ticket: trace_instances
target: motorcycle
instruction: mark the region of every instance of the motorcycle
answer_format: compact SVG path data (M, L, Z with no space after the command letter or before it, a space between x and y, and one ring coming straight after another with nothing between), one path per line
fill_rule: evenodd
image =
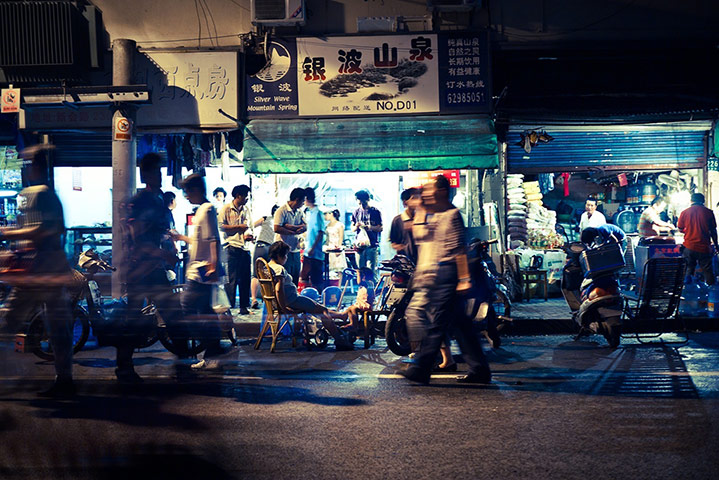
M497 242L497 239L489 241L474 240L468 248L469 256L469 266L472 276L474 290L465 303L465 314L474 319L492 348L499 348L501 344L499 332L511 323L511 303L506 287L499 281L495 265L489 254L489 246ZM409 286L416 267L406 256L398 255L391 260L383 261L381 269L392 269L392 283L383 302L389 311L385 332L387 344L391 351L400 356L408 355L412 352L407 331L405 313L412 296L412 291Z
M623 300L620 294L616 272L625 265L619 245L613 242L591 249L580 242L572 242L564 248L569 258L563 269L561 284L562 293L572 313L573 319L581 329L574 340L590 334L602 334L611 348L618 348L621 339ZM592 268L590 259L604 257L605 266Z

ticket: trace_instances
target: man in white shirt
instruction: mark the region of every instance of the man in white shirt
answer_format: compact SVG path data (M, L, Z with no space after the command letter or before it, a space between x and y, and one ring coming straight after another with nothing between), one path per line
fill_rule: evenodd
M237 288L239 287L240 315L249 315L251 272L251 254L246 242L252 240L251 230L252 222L249 207L246 205L250 195L250 188L246 185L238 185L233 188L232 192L233 200L224 206L220 218L220 227L226 236L227 245L225 249L227 258L229 282L225 285L231 307L234 308Z
M587 197L585 204L585 211L582 215L580 221L579 228L580 234L586 227L598 227L607 223L605 217L602 213L597 211L597 200L593 197Z
M303 204L305 199L306 193L303 188L294 188L291 193L289 201L281 206L275 213L274 218L274 230L276 234L275 241L281 240L290 246L290 250L287 261L284 266L291 276L296 285L299 281L301 263L300 254L300 238L303 233L307 231L307 227L304 221L302 213L299 209Z

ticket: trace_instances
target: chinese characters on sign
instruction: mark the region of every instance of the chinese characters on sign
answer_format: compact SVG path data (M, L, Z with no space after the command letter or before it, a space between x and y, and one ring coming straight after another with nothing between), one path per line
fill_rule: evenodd
M412 35L388 35L361 37L299 38L291 40L275 39L272 44L270 65L254 77L247 77L247 112L249 117L269 116L274 117L440 113L468 113L489 111L490 98L488 47L486 33L453 33L431 34L423 33Z
M441 61L440 89L443 93L441 101L442 105L442 111L464 112L483 111L489 111L490 92L488 86L489 80L488 71L487 44L486 35L474 34L476 35L467 34L450 37L443 37L442 40L446 42L445 53Z

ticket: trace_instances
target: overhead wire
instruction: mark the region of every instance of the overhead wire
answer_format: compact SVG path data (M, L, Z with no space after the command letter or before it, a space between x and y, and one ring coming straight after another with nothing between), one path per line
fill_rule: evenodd
M209 16L215 33L215 42L216 46L219 46L218 35L216 24L214 17L211 11L208 3L207 0L200 0L204 3Z
M207 28L208 35L210 36L210 46L213 46L212 35L212 31L210 27L207 13L206 13L204 4L202 0L195 0L197 5L198 2L200 7L202 14L204 18L205 25Z
M198 22L198 38L197 36L198 44L198 48L201 48L201 31L202 29L200 15L199 13L198 0L194 0L195 5L196 9L196 13Z

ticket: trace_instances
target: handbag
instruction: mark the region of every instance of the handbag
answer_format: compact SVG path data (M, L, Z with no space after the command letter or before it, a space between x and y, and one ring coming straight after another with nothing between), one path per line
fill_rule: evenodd
M356 236L354 241L354 245L359 248L365 248L370 246L371 244L369 237L365 229L360 229Z
M220 314L227 312L230 308L230 304L229 299L226 292L224 288L217 284L212 284L211 302L212 308L215 313Z

